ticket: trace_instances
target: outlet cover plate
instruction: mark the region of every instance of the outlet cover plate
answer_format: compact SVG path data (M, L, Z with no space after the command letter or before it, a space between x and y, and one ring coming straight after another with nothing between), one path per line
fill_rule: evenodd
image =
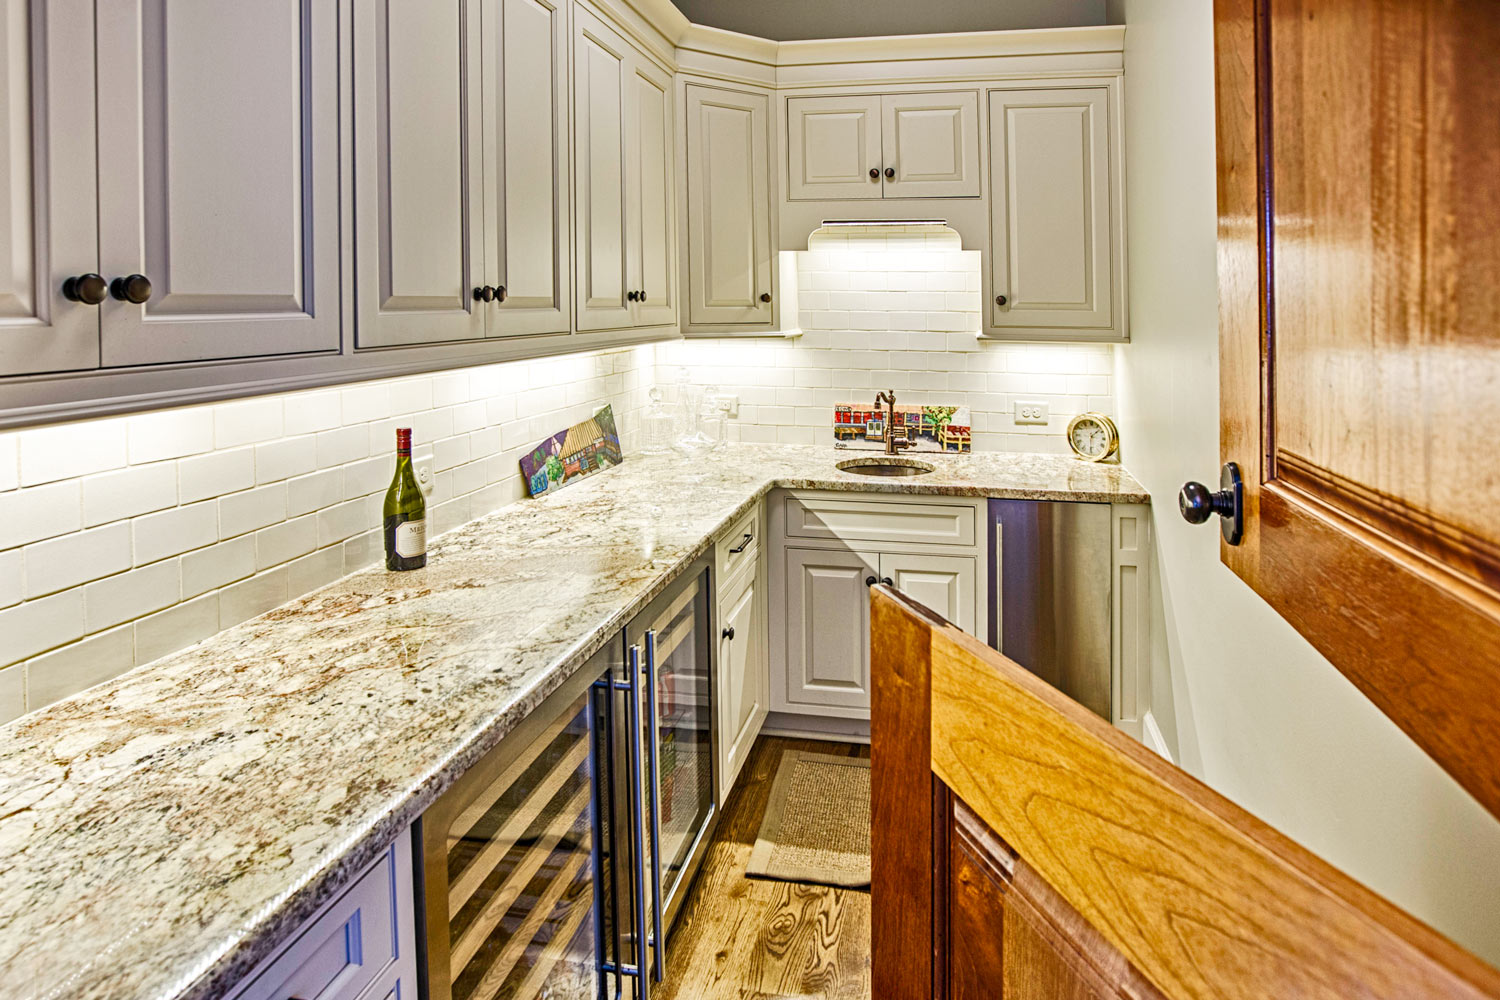
M1049 405L1047 401L1025 400L1017 400L1014 404L1014 422L1018 425L1046 425L1049 421Z

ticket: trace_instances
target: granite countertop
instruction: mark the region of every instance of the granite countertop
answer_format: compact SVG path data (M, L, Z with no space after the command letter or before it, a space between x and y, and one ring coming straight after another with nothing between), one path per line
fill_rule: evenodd
M1148 503L1144 489L1121 468L1029 454L920 455L938 471L912 479L877 479L838 472L834 461L862 454L819 447L734 445L695 461L639 457L547 498L513 504L433 541L427 569L401 574L369 569L88 691L0 727L0 980L8 997L199 998L220 994L251 969L587 659L759 497L776 487Z

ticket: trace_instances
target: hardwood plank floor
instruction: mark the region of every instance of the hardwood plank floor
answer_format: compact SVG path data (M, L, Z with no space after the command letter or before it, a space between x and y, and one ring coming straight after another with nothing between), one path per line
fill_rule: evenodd
M653 993L657 1000L867 1000L870 996L870 897L868 892L746 878L745 869L759 829L782 751L793 748L868 758L869 748L863 745L763 737L757 743L723 812L714 838L672 936L665 979Z

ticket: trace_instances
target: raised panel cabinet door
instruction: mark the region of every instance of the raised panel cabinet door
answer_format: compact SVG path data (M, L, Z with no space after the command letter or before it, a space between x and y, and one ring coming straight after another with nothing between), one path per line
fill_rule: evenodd
M338 29L336 6L307 0L272 0L251 4L120 0L96 5L100 273L111 279L143 274L149 281L149 297L137 304L145 283L134 282L129 300L110 297L101 306L101 348L104 367L338 350L340 342Z
M493 305L475 297L484 275L480 65L480 7L462 0L378 0L353 6L356 344L363 348L460 341L482 337Z
M0 197L0 375L88 369L99 364L99 306L67 300L62 291L66 279L99 271L94 132L93 3L80 0L34 3L28 0L0 1Z
M764 638L765 626L759 582L753 571L742 578L744 582L726 604L720 623L720 675L719 679L720 717L719 790L721 803L726 798L747 758L767 713L767 686Z
M576 266L577 326L579 330L621 329L632 325L633 318L627 283L626 110L631 61L630 49L618 34L587 11L575 5L573 59L574 93L575 244Z
M570 332L572 317L571 248L571 186L569 180L568 29L566 0L493 0L485 12L484 78L485 179L486 183L485 284L501 290L487 309L487 334L492 337Z
M785 635L787 643L785 689L787 710L853 717L866 717L869 708L868 579L878 575L880 555L845 550L788 548L785 557L786 584Z
M883 197L881 118L881 99L879 95L838 96L789 98L788 107L789 199L794 200L827 200L878 199Z
M978 91L953 92L886 95L882 98L883 123L882 128L883 165L895 174L882 180L885 198L936 197L979 197L981 193L979 108Z
M895 589L924 605L970 634L975 633L977 565L974 557L918 554L902 554L882 553L879 558L881 577L891 580Z
M671 76L640 54L632 51L630 107L631 123L627 141L630 198L627 203L627 230L630 248L627 271L638 296L633 312L635 326L670 325L676 321L677 285L677 266L674 235L676 230L675 150L672 127L674 117Z
M768 95L696 85L686 87L688 282L688 321L693 324L771 324L774 320L773 304L760 296L771 297L774 251L771 245L771 209L769 193L768 133L769 103Z
M991 327L1061 335L1076 331L1109 331L1114 323L1115 265L1111 222L1116 212L1112 187L1108 90L1101 88L989 92L989 130L992 291L988 313Z

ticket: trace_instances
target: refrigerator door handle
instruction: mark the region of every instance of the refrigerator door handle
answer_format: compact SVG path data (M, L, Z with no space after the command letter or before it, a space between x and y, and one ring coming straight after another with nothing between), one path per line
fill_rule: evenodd
M656 633L653 628L645 633L645 682L647 690L647 717L649 721L646 740L649 769L651 848L651 861L653 976L657 982L663 981L665 965L663 919L660 819L659 730L659 711L657 690Z
M642 760L643 727L640 684L642 674L641 645L631 645L628 653L626 687L628 693L629 737L630 746L628 755L631 787L630 801L632 854L634 864L632 922L635 939L635 969L626 973L635 975L638 985L636 1000L643 1000L646 995L647 936L646 911L647 867L645 855L645 793Z

